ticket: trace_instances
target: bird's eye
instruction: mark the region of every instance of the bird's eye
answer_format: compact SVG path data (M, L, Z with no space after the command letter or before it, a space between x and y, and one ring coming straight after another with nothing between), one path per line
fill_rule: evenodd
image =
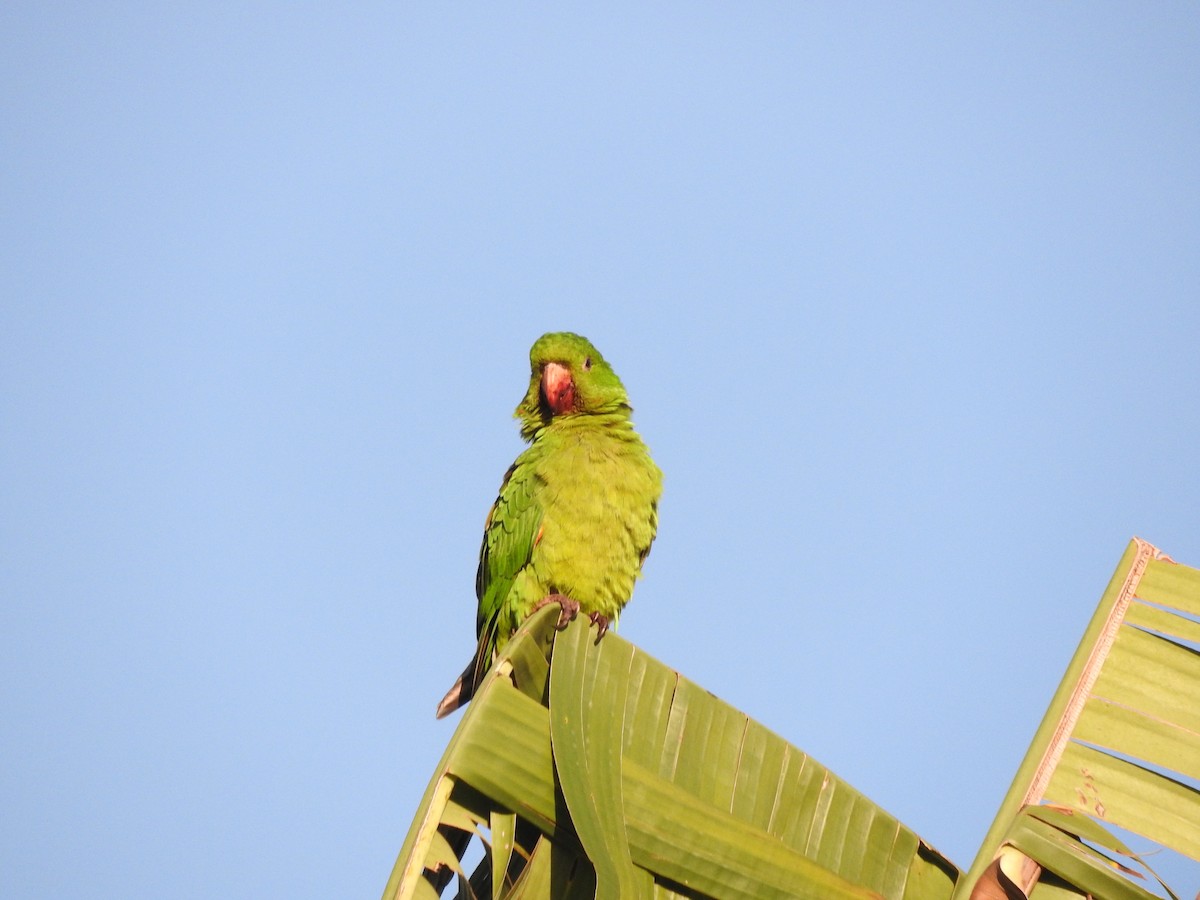
M585 371L589 371L592 366L592 360L590 356L585 358L583 365Z

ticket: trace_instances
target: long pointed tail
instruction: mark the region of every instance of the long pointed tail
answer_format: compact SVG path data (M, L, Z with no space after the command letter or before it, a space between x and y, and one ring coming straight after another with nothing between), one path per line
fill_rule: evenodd
M481 655L486 651L481 641L481 645L454 684L439 703L436 710L436 718L441 719L465 705L471 700L478 688L487 669L487 665L481 661Z

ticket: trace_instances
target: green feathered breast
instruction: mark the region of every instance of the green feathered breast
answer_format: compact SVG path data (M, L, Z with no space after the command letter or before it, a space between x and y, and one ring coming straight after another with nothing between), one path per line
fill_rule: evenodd
M478 648L472 662L439 706L439 718L467 702L492 659L538 602L555 593L576 600L582 610L615 621L630 597L656 533L662 475L633 426L628 396L612 368L585 338L569 333L550 333L540 338L530 350L531 375L528 391L516 410L523 437L531 443L506 472L498 497L487 517L476 580Z

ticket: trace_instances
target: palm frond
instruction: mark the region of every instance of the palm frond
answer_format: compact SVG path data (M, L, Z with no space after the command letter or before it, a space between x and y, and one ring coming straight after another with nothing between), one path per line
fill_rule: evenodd
M598 643L583 620L555 633L556 609L532 616L513 639L468 708L437 769L385 890L387 900L434 896L457 889L457 896L502 898L549 897L890 898L948 898L959 873L955 867L885 811L801 751L613 634ZM462 870L463 836L486 838L483 860L469 876Z
M1142 858L1132 854L1105 826L1126 830L1200 861L1200 791L1187 782L1200 776L1200 571L1173 562L1150 544L1135 538L1129 545L1072 660L972 868L955 896L989 897L1002 877L1002 861L1029 873L1020 895L1041 897L1040 870L1050 871L1082 893L1103 897L1156 897L1130 878L1162 883ZM1013 861L1014 848L1034 865ZM1129 864L1116 862L1114 854L1127 856Z

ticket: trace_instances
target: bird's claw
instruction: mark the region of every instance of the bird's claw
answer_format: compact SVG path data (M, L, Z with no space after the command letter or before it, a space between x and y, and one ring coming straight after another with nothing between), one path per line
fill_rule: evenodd
M555 630L562 631L577 617L581 605L575 600L563 594L550 594L535 604L534 611L552 603L557 603L561 609L558 620L555 625Z
M562 631L576 618L580 611L580 603L569 596L557 593L548 595L534 605L532 613L552 603L556 603L562 608L555 626L555 630ZM587 613L590 623L597 626L598 632L596 639L597 644L609 629L610 621L608 617L598 612Z
M609 618L597 612L591 612L588 617L591 623L597 626L598 630L595 644L599 644L602 637L606 634L609 627Z

